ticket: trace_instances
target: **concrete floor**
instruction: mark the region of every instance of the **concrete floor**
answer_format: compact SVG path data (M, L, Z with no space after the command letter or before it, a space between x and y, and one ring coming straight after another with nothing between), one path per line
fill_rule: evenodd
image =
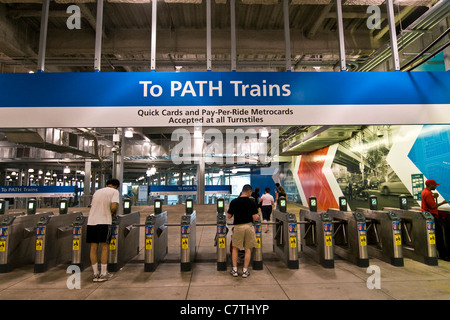
M99 283L92 282L92 270L88 268L82 272L80 289L68 290L67 281L71 275L66 272L68 264L60 265L40 274L33 274L33 265L23 266L5 274L0 274L0 300L66 299L71 300L127 299L134 300L304 300L310 299L319 300L423 300L450 299L450 262L439 260L439 266L429 266L406 258L404 267L396 267L376 259L370 259L370 265L379 266L381 276L380 289L369 289L366 282L373 273L367 273L367 268L362 268L344 260L335 260L335 269L326 269L301 252L299 254L299 270L288 269L272 251L272 230L263 234L263 270L251 270L251 276L244 279L240 277L234 278L226 271L216 271L216 249L213 245L216 227L197 226L197 259L190 272L180 272L180 262L179 227L169 227L169 249L164 262L152 273L145 273L143 267L144 252L143 248L144 230L140 231L141 245L140 253L115 274L110 281ZM198 223L215 222L215 205L195 206ZM185 211L183 206L165 206L169 216L169 223L179 223L181 214ZM136 211L141 211L141 223L153 211L152 207L132 207ZM298 208L288 207L291 212L298 212ZM89 209L81 209L86 215ZM241 264L238 269L241 273Z

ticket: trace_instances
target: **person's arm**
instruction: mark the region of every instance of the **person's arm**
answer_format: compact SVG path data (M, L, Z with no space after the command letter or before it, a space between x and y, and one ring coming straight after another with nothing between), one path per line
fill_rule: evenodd
M227 218L230 219L233 217L234 213L234 206L233 201L231 201L227 212Z
M112 202L111 207L111 212L113 219L116 216L118 207L119 204L116 202Z
M434 203L435 203L434 205L430 205L431 200L429 203L427 200L427 204L432 208L435 209L442 205L450 202L450 201L445 200L440 203L437 202L437 200L439 196L439 194L437 193L433 193Z
M258 208L254 202L252 200L251 212L253 212L252 217L253 221L259 220L260 218L259 214L258 213Z

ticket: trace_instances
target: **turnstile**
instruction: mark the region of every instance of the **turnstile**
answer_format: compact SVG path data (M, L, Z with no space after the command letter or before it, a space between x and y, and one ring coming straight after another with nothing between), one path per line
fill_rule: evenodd
M163 259L168 252L168 227L164 224L167 224L168 220L167 210L158 214L155 210L155 214L147 216L145 222L145 245L144 268L144 272L151 272L155 271L157 266Z
M359 212L351 212L334 209L328 209L327 212L332 217L334 228L333 241L334 239L334 253L338 256L353 263L354 263L360 267L369 267L369 259L367 247L366 220L363 214Z
M333 225L331 215L324 211L312 211L308 209L301 209L299 214L301 225L300 223L301 251L312 257L317 262L326 268L334 268L334 252L333 229Z
M227 233L228 231L226 217L223 212L217 212L217 228L215 240L215 244L217 253L217 271L227 271Z
M402 226L402 235L403 253L405 257L433 266L438 266L438 258L435 235L435 224L433 216L428 211L409 210L394 208L384 208L385 210L395 212L401 220Z
M363 214L366 219L367 229L366 228L368 253L370 257L374 257L387 262L394 266L404 266L402 247L401 224L400 219L394 211L385 211L365 209L356 209L356 212Z
M41 216L36 225L35 258L34 273L40 273L45 272L47 269L57 265L57 264L70 262L72 257L72 253L70 249L72 242L71 234L73 222L77 216L83 215L81 212L72 212L61 215L51 215Z
M90 256L90 245L86 241L86 237L88 216L84 216L80 215L73 220L72 233L73 237L72 244L72 265L76 265L82 270L91 265Z
M299 269L298 252L297 220L295 215L291 213L283 212L279 210L273 210L273 216L274 224L273 231L274 239L273 246L273 250L287 266L290 269Z
M195 259L196 255L196 211L186 210L186 214L181 217L180 235L181 249L181 271L190 271L192 267L192 263ZM190 207L186 209L193 208Z
M254 270L261 270L263 269L262 248L262 225L260 219L253 221L253 227L255 231L256 241L256 245L252 250L252 266Z
M111 239L109 244L108 259L108 266L107 268L109 272L117 272L123 265L134 257L139 253L139 238L140 230L139 226L140 220L140 212L133 212L125 215L119 215L113 218L111 229Z
M53 212L44 212L33 215L24 215L20 213L9 214L2 216L0 223L0 273L7 273L17 267L29 264L33 264L35 261L35 248L36 226L40 218L44 216L53 215Z

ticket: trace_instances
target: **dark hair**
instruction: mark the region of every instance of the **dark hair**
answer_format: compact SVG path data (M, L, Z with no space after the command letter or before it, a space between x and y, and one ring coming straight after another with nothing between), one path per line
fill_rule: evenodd
M247 184L243 186L242 192L246 192L250 190L251 192L252 188L251 185Z
M266 187L268 188L265 188L265 192L268 193L270 193L270 188Z
M107 180L106 185L109 186L107 185L112 185L116 187L120 187L120 181L117 179L111 179Z
M258 188L257 186L254 191L257 192L261 191L260 190L259 186Z

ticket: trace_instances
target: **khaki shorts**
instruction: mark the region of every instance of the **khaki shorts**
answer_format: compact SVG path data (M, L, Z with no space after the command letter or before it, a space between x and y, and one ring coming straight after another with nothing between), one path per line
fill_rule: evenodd
M237 247L240 250L245 249L243 248L249 249L255 247L257 244L256 237L252 223L247 223L249 224L245 224L235 225L233 228L233 233L231 238L233 247Z

